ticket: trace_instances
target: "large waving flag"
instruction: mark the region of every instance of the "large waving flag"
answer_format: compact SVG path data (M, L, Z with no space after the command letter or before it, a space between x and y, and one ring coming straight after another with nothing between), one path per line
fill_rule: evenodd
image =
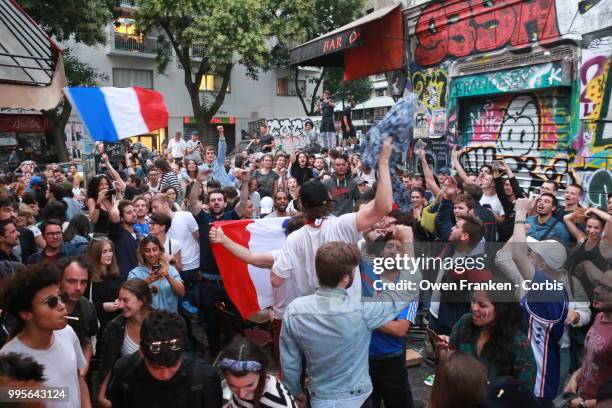
M64 91L68 99L79 115L93 140L98 141L115 142L125 138L150 132L154 130L167 127L168 121L168 112L163 96L159 92L138 87L123 88L107 87L65 87Z
M274 290L270 283L270 269L262 269L245 263L234 256L220 244L212 244L212 250L218 265L225 288L232 301L236 306L244 319L274 304ZM266 218L262 219L214 222L213 227L221 227L226 236L239 244L244 246L255 252L269 252L282 249L285 239L285 231L289 218Z

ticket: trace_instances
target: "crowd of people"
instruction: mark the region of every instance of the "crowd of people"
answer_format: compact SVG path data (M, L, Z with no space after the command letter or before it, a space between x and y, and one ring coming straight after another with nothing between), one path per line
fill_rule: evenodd
M29 161L0 178L0 263L3 347L0 351L0 387L64 387L70 392L65 407L301 407L414 407L405 363L406 335L415 326L427 327L436 371L429 406L436 408L543 406L595 407L612 398L612 194L605 209L582 204L585 193L580 185L544 181L536 192L526 193L503 158L482 165L477 175L466 171L459 160L460 151L453 146L450 167L431 169L424 150L417 150L421 173L393 169L394 145L386 138L374 168L362 163L353 139L336 146L326 129L322 137L309 125L307 143L296 147L290 134L278 144L263 125L253 147L229 158L222 126L217 147L203 144L195 131L187 143L178 131L162 152L145 152L130 144L121 164L111 161L100 143L96 176L85 185L75 165L68 173L53 163L42 170ZM272 346L270 352L244 333L254 323L243 320L227 291L212 245L223 245L233 257L269 271L276 303L263 313L270 319ZM286 239L272 252L254 252L229 238L214 221L287 217ZM453 260L452 265L388 266L379 274L380 261L399 257ZM417 283L402 290L393 290L401 282ZM197 337L197 325L205 332L206 342ZM453 284L466 284L469 290L453 290ZM460 266L483 260L481 268Z

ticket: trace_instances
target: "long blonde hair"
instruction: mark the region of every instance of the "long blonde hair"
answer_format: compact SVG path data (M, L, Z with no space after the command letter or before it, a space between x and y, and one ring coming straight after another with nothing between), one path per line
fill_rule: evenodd
M114 245L108 238L101 237L99 238L95 238L90 241L88 245L86 254L93 266L94 271L92 275L92 282L100 282L111 277L119 277L119 271L116 260ZM101 255L105 244L109 244L113 252L113 255L111 263L105 271L101 263Z

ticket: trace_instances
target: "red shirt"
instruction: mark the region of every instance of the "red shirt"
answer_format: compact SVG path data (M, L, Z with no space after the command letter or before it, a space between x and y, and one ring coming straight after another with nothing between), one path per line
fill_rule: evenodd
M59 257L60 253L60 252L55 253L55 254L50 256L46 254L46 251L44 254L43 263L53 263L57 261Z
M595 318L593 325L589 330L585 340L585 351L579 387L582 395L586 399L595 399L598 389L607 379L612 378L612 322L603 322L603 313L599 313Z

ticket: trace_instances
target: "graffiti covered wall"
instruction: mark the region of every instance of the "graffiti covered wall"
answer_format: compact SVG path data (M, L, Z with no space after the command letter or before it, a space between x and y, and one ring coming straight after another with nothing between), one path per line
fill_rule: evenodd
M274 137L277 144L283 144L282 139L284 135L289 134L293 135L296 148L300 149L310 144L304 134L305 122L308 120L313 122L315 129L318 132L321 120L320 116L312 118L282 118L266 119L266 125L267 123L269 133Z
M610 101L612 78L610 71L612 64L612 0L445 0L427 2L408 10L406 15L410 36L411 57L409 65L410 78L422 108L439 124L430 137L443 137L448 142L459 143L466 149L461 159L468 168L475 169L496 157L504 157L516 172L524 189L535 189L545 180L555 180L563 186L573 182L581 183L588 192L585 200L592 204L600 205L607 192L612 192L612 105ZM575 38L570 44L572 53L556 56L557 43L562 36ZM466 75L457 67L470 66L473 70ZM511 58L518 62L499 67Z

